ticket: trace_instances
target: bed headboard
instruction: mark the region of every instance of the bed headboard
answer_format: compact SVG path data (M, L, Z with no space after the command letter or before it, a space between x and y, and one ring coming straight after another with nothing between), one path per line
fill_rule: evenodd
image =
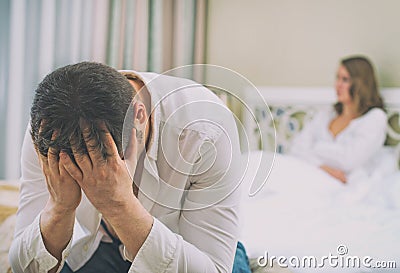
M254 88L247 90L244 97L248 107L252 112L244 110L242 113L242 121L246 131L250 150L274 150L274 134L275 136L274 124L276 129L276 151L280 153L285 153L290 145L290 141L303 127L306 122L312 118L314 113L319 110L330 107L336 102L336 95L333 88L323 87L303 87L299 88L293 87L257 87L260 95L257 95ZM388 119L388 126L387 137L385 145L396 147L397 151L400 151L400 88L385 88L380 90L385 103ZM273 119L266 108L265 105L266 102L271 111ZM265 104L260 97L260 96L265 100Z

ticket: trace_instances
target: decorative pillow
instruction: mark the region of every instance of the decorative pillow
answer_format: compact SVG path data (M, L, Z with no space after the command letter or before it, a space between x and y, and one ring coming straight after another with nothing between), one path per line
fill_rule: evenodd
M257 144L259 150L273 151L274 147L275 129L276 131L276 152L284 154L290 149L291 140L303 129L305 124L310 121L317 112L332 106L302 105L291 106L285 105L274 105L270 107L272 118L267 109L259 106L255 106L254 113L255 118L258 124L250 124L254 127L249 130L253 133L249 137L253 139ZM398 158L399 168L400 166L400 118L398 110L389 109L387 110L388 122L388 128L385 146L396 147ZM260 139L260 135L262 135L262 139Z
M255 118L258 123L259 127L254 128L254 135L260 137L260 130L263 138L258 140L258 148L263 150L274 151L274 145L275 129L276 131L276 151L279 153L286 153L290 148L290 144L293 137L301 131L306 123L311 120L314 114L326 107L318 106L275 106L270 106L272 117L265 108L256 107L254 112Z

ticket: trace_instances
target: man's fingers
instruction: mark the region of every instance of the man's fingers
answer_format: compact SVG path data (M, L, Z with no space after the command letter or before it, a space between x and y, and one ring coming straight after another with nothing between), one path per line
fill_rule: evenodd
M40 153L38 149L36 149L36 151L38 155L40 163L41 166L44 173L47 174L49 172L48 159L48 158Z
M92 170L92 162L88 155L83 153L77 149L79 148L77 147L79 142L76 137L72 137L70 140L70 144L74 157L74 158L80 169L84 172Z
M48 150L47 158L49 169L52 172L57 175L59 175L59 168L58 155L58 151L51 145ZM58 137L59 133L59 131L58 130L54 130L51 140L52 142Z
M79 182L82 181L83 177L83 175L80 169L76 166L69 156L69 155L64 152L61 152L60 155L60 175L65 173L66 171L75 181Z
M99 146L98 140L93 137L92 134L92 130L91 126L87 121L82 118L81 118L79 124L80 122L80 127L86 146L89 156L93 164L95 162L100 162L104 160L103 158L102 151L98 148Z
M41 166L45 174L47 173L49 168L48 167L48 158L40 153L39 149L36 147L35 149L38 155ZM39 127L39 135L43 134L42 133L42 130L45 123L45 122L46 121L42 120Z
M98 126L101 131L101 137L105 147L107 155L113 160L113 159L116 160L120 158L119 155L117 147L113 138L106 125L104 121L100 121L102 122L99 122Z

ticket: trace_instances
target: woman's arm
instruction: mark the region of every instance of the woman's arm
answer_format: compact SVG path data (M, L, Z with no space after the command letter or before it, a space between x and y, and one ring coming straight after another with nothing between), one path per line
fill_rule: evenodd
M326 165L322 165L319 167L333 177L337 179L343 183L346 183L347 181L347 180L346 176L344 172L338 169L333 168Z

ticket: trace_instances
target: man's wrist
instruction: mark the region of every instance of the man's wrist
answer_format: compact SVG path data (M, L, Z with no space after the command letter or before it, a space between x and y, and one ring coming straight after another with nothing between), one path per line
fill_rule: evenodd
M45 207L40 216L40 223L39 221L41 235L46 249L53 256L60 262L62 259L62 253L68 244L72 236L76 213L75 209L67 209L59 205L55 204L49 200ZM55 271L48 271L51 272L57 272Z
M111 210L107 211L107 214L103 214L103 216L106 220L113 228L117 235L124 245L126 247L125 252L129 252L129 259L133 260L136 255L150 233L154 220L153 216L142 206L136 198L135 198L121 207L120 206L119 210ZM131 234L135 234L134 238L132 238Z
M44 212L51 215L54 218L58 218L75 217L76 208L71 208L55 202L50 199L46 205L44 209Z
M132 199L124 201L119 204L115 206L109 206L105 211L100 211L103 215L113 226L117 226L126 223L127 216L129 215L129 219L135 222L140 223L145 219L152 219L152 217L144 208L137 199L137 198L133 196Z
M122 198L117 202L112 202L102 208L98 208L99 210L102 214L107 219L113 220L120 217L123 217L123 215L131 214L135 209L134 206L135 208L134 200L131 200L132 199L136 197L132 196L132 198L130 199L126 198Z

